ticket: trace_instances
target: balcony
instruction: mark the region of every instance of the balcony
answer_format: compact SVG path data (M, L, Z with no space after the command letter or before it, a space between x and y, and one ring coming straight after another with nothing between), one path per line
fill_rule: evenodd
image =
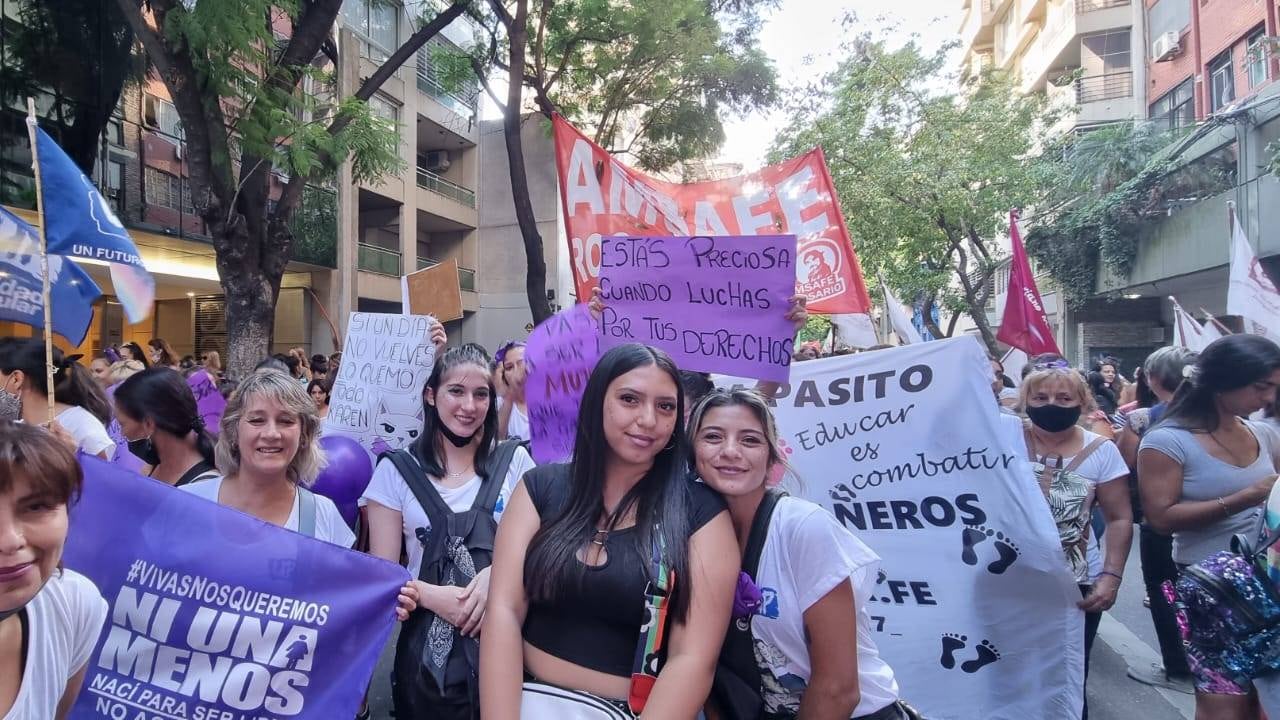
M442 105L465 120L473 120L476 114L476 98L469 100L460 94L445 88L434 75L429 73L420 63L417 74L417 83L419 91L433 98Z
M400 252L361 242L358 246L358 269L384 275L399 277L402 273L402 256Z
M417 182L418 186L474 209L476 205L476 197L474 191L447 180L441 176L424 168L418 167L417 172Z
M1130 0L1075 0L1076 11L1082 14L1102 10L1130 5Z
M1132 72L1125 72L1081 77L1074 82L1077 103L1082 104L1098 102L1120 98L1132 97L1133 91Z
M458 269L458 277L460 289L465 291L475 292L476 286L476 270L459 266ZM417 270L423 270L438 265L440 261L429 257L419 256L417 259Z
M993 38L993 20L994 0L970 0L966 14L960 32L962 47L967 50L975 50L990 46Z

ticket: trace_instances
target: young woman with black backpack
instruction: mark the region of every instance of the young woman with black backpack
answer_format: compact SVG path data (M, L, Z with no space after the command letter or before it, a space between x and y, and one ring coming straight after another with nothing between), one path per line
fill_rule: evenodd
M407 560L405 566L416 578L405 589L417 607L400 630L392 678L393 696L397 717L469 720L479 716L477 635L485 612L496 526L518 481L534 465L530 456L515 440L497 444L497 411L488 358L470 347L449 349L438 359L424 391L425 407L423 429L417 444L388 454L379 462L363 497L367 504L371 553L398 564L403 547Z
M797 717L854 718L861 720L902 720L919 716L900 700L894 671L879 657L866 604L876 584L879 558L822 507L767 487L772 470L783 465L776 424L764 398L756 391L719 389L703 397L690 416L691 461L700 482L722 494L728 505L743 563L734 604L734 620L728 631L706 716L715 720L778 720ZM772 597L762 597L762 586L774 589Z

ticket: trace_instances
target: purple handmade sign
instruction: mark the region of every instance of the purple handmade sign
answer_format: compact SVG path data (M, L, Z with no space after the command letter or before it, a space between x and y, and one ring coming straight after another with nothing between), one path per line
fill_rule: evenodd
M292 532L81 454L85 478L82 498L74 507L64 557L65 566L91 578L111 606L89 663L83 689L71 713L72 718L117 718L237 720L252 718L330 719L354 716L394 622L397 590L410 576L397 565Z
M206 370L198 370L190 375L187 380L196 400L199 413L208 432L216 436L219 431L219 424L227 403L219 390L216 383Z
M127 470L140 473L147 464L128 451L128 441L124 436L119 420L113 417L106 429L109 437L116 444L110 461ZM121 383L116 383L106 388L105 392L114 407L114 393Z
M534 329L528 338L525 354L525 363L528 371L526 394L531 432L531 449L534 460L540 464L564 461L572 455L581 398L587 380L601 355L600 338L596 324L586 304L578 304L553 316Z
M600 291L605 307L600 326L606 348L633 341L656 346L668 352L682 369L719 373L780 382L788 380L795 327L785 318L795 286L795 235L710 237L605 237L601 239Z

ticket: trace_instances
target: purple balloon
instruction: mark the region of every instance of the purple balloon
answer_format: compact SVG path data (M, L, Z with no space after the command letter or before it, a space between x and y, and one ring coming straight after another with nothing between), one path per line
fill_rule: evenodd
M358 501L372 478L373 465L368 453L357 441L348 437L331 435L319 438L319 445L327 455L328 463L311 487L311 491L329 498L334 502L346 522L353 528L358 516Z

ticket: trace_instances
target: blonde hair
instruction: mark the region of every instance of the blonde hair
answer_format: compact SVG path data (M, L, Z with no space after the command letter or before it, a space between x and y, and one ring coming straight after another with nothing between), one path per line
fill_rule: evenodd
M1074 369L1067 367L1056 367L1034 370L1025 377L1020 388L1019 406L1023 411L1028 406L1030 397L1043 385L1055 382L1063 382L1078 399L1082 414L1086 415L1096 409L1096 401L1084 377Z
M263 369L254 372L242 381L230 397L221 419L219 436L215 452L216 467L225 476L235 475L239 469L240 452L238 444L238 427L245 408L250 398L261 395L277 402L287 411L297 416L300 428L299 447L287 471L290 482L309 487L328 462L318 442L320 420L313 401L299 382L286 373L272 369Z
M205 369L216 374L221 373L222 369L220 354L215 350L210 350L204 354L203 363Z
M111 384L122 382L135 374L144 370L145 366L140 360L120 360L111 364L107 372L107 376Z

